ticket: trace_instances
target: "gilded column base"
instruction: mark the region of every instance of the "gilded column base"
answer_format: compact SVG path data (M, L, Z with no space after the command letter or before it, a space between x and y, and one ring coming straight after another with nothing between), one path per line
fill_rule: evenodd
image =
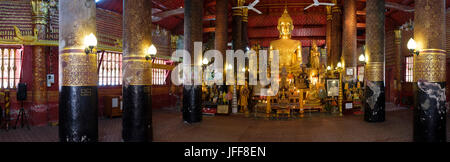
M365 90L365 94L364 111L364 120L368 122L381 122L385 121L385 89L384 82L382 81L368 81L367 84L367 89Z
M447 142L446 135L447 134L446 127L446 123L447 115L445 104L446 100L445 93L445 82L439 82L435 83L429 82L415 82L414 87L415 92L414 105L414 123L413 129L414 135L413 137L415 142Z
M123 86L123 123L122 137L125 142L140 142L153 141L152 120L151 90L151 85L130 85L126 86Z
M195 85L185 85L183 91L183 106L182 111L183 117L183 121L190 123L201 122L202 120L202 116L201 95L201 86Z
M98 142L98 97L97 86L60 86L59 105L59 137L61 142Z

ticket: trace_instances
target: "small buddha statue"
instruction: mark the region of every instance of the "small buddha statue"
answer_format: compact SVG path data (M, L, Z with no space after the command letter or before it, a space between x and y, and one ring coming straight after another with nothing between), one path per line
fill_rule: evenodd
M248 84L246 81L245 85L240 88L240 106L242 107L241 111L242 109L247 116L249 112L248 107L248 99L250 92L248 88Z
M298 71L302 62L301 55L301 41L291 39L291 32L293 31L294 27L293 21L288 12L286 7L283 14L279 19L277 28L280 34L280 39L270 42L270 59L272 59L274 49L279 51L279 59L280 70L285 66L289 74L294 71Z
M287 89L289 88L289 84L287 78L287 73L285 68L283 68L281 73L280 84L280 89Z
M319 51L315 40L312 41L311 54L311 68L314 69L319 70L320 66L320 53Z
M353 94L353 99L356 100L360 100L359 92L357 91L356 90Z
M312 88L315 86L311 86L309 91L307 93L306 100L306 104L320 104L321 100L320 101L318 91L316 88Z

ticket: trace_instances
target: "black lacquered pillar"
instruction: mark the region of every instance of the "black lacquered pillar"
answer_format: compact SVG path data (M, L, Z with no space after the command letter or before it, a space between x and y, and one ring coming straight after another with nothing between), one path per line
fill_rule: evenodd
M446 100L445 92L446 80L446 54L445 47L446 29L445 0L415 0L415 7L414 30L414 39L416 40L420 54L414 56L414 65L413 82L415 94L414 102L414 141L419 142L446 142L446 122L447 116L445 104Z
M151 86L152 82L151 69L151 60L146 60L145 56L149 47L152 45L151 38L152 25L151 16L152 2L147 0L123 0L123 50L123 110L122 137L125 142L138 142L151 141L153 140L152 131L152 117L151 94Z
M340 4L336 1L338 0L332 0L332 2L337 5L332 6L332 15L331 34L331 48L330 52L331 58L331 66L333 70L339 61L340 62L341 57L342 45L342 11L340 7L339 8Z
M366 13L367 11L366 20L366 54L368 57L366 68L367 70L367 88L365 92L366 97L365 103L364 120L368 122L380 122L385 121L385 97L384 74L384 66L385 44L385 17L384 12L385 8L385 4L384 0L366 0Z
M198 65L201 64L201 60L195 60L194 55L194 42L203 42L203 25L202 21L203 13L203 0L185 0L184 3L185 7L184 22L184 42L185 50L190 53L192 66L191 67L192 72L196 71L195 70L194 65ZM201 96L201 85L195 85L193 80L191 85L184 85L183 94L183 109L182 107L183 118L184 122L193 123L202 121ZM196 52L201 52L201 49L198 51ZM200 56L203 54L199 54ZM191 75L194 76L194 74Z
M242 11L243 14L242 19L242 48L244 51L245 53L247 50L247 46L249 50L250 46L249 48L248 30L248 8L243 8Z
M217 0L216 5L216 22L215 41L215 49L218 50L222 53L223 58L226 58L226 54L228 38L228 0ZM223 59L225 64L225 59ZM225 65L224 68L226 67Z
M242 25L243 9L241 8L237 8L232 10L232 31L233 49L236 50L242 49L243 45L242 44L243 36L242 29L243 29ZM244 5L245 1L246 0L236 0L236 4L238 4L234 7L239 7Z
M70 0L59 0L59 74L60 78L59 87L59 137L61 142L94 142L98 140L98 106L97 85L98 81L97 68L97 58L96 54L86 54L84 51L85 47L84 42L84 38L90 34L96 34L96 7L95 0L80 0L76 1Z

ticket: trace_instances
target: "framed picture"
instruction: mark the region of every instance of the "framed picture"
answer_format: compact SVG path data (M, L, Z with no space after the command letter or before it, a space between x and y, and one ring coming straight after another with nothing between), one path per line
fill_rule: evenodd
M346 71L346 75L353 75L353 68L347 68Z
M350 103L345 103L345 109L352 109L353 107L353 103L349 102Z
M330 97L334 97L339 95L339 79L328 79L326 80L327 96Z

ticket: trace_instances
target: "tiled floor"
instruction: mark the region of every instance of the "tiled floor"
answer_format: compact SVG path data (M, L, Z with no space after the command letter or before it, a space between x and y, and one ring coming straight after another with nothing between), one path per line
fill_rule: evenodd
M225 116L205 117L202 122L191 125L187 125L182 122L181 114L175 111L163 110L154 111L153 116L154 135L155 141L198 142L196 141L241 142L310 142L345 141L349 142L360 141L376 142L387 141L412 141L412 110L397 107L387 104L386 122L380 123L368 123L363 121L363 116L349 115L342 117L338 117L321 113L316 113L306 114L305 118L296 120L269 120L250 118L246 118L240 115ZM58 141L58 127L45 126L47 127L32 127L31 130L23 129L11 130L8 132L0 131L0 142L29 142ZM99 140L103 142L117 141L121 141L121 118L99 120ZM447 126L448 133L450 136L450 122Z

